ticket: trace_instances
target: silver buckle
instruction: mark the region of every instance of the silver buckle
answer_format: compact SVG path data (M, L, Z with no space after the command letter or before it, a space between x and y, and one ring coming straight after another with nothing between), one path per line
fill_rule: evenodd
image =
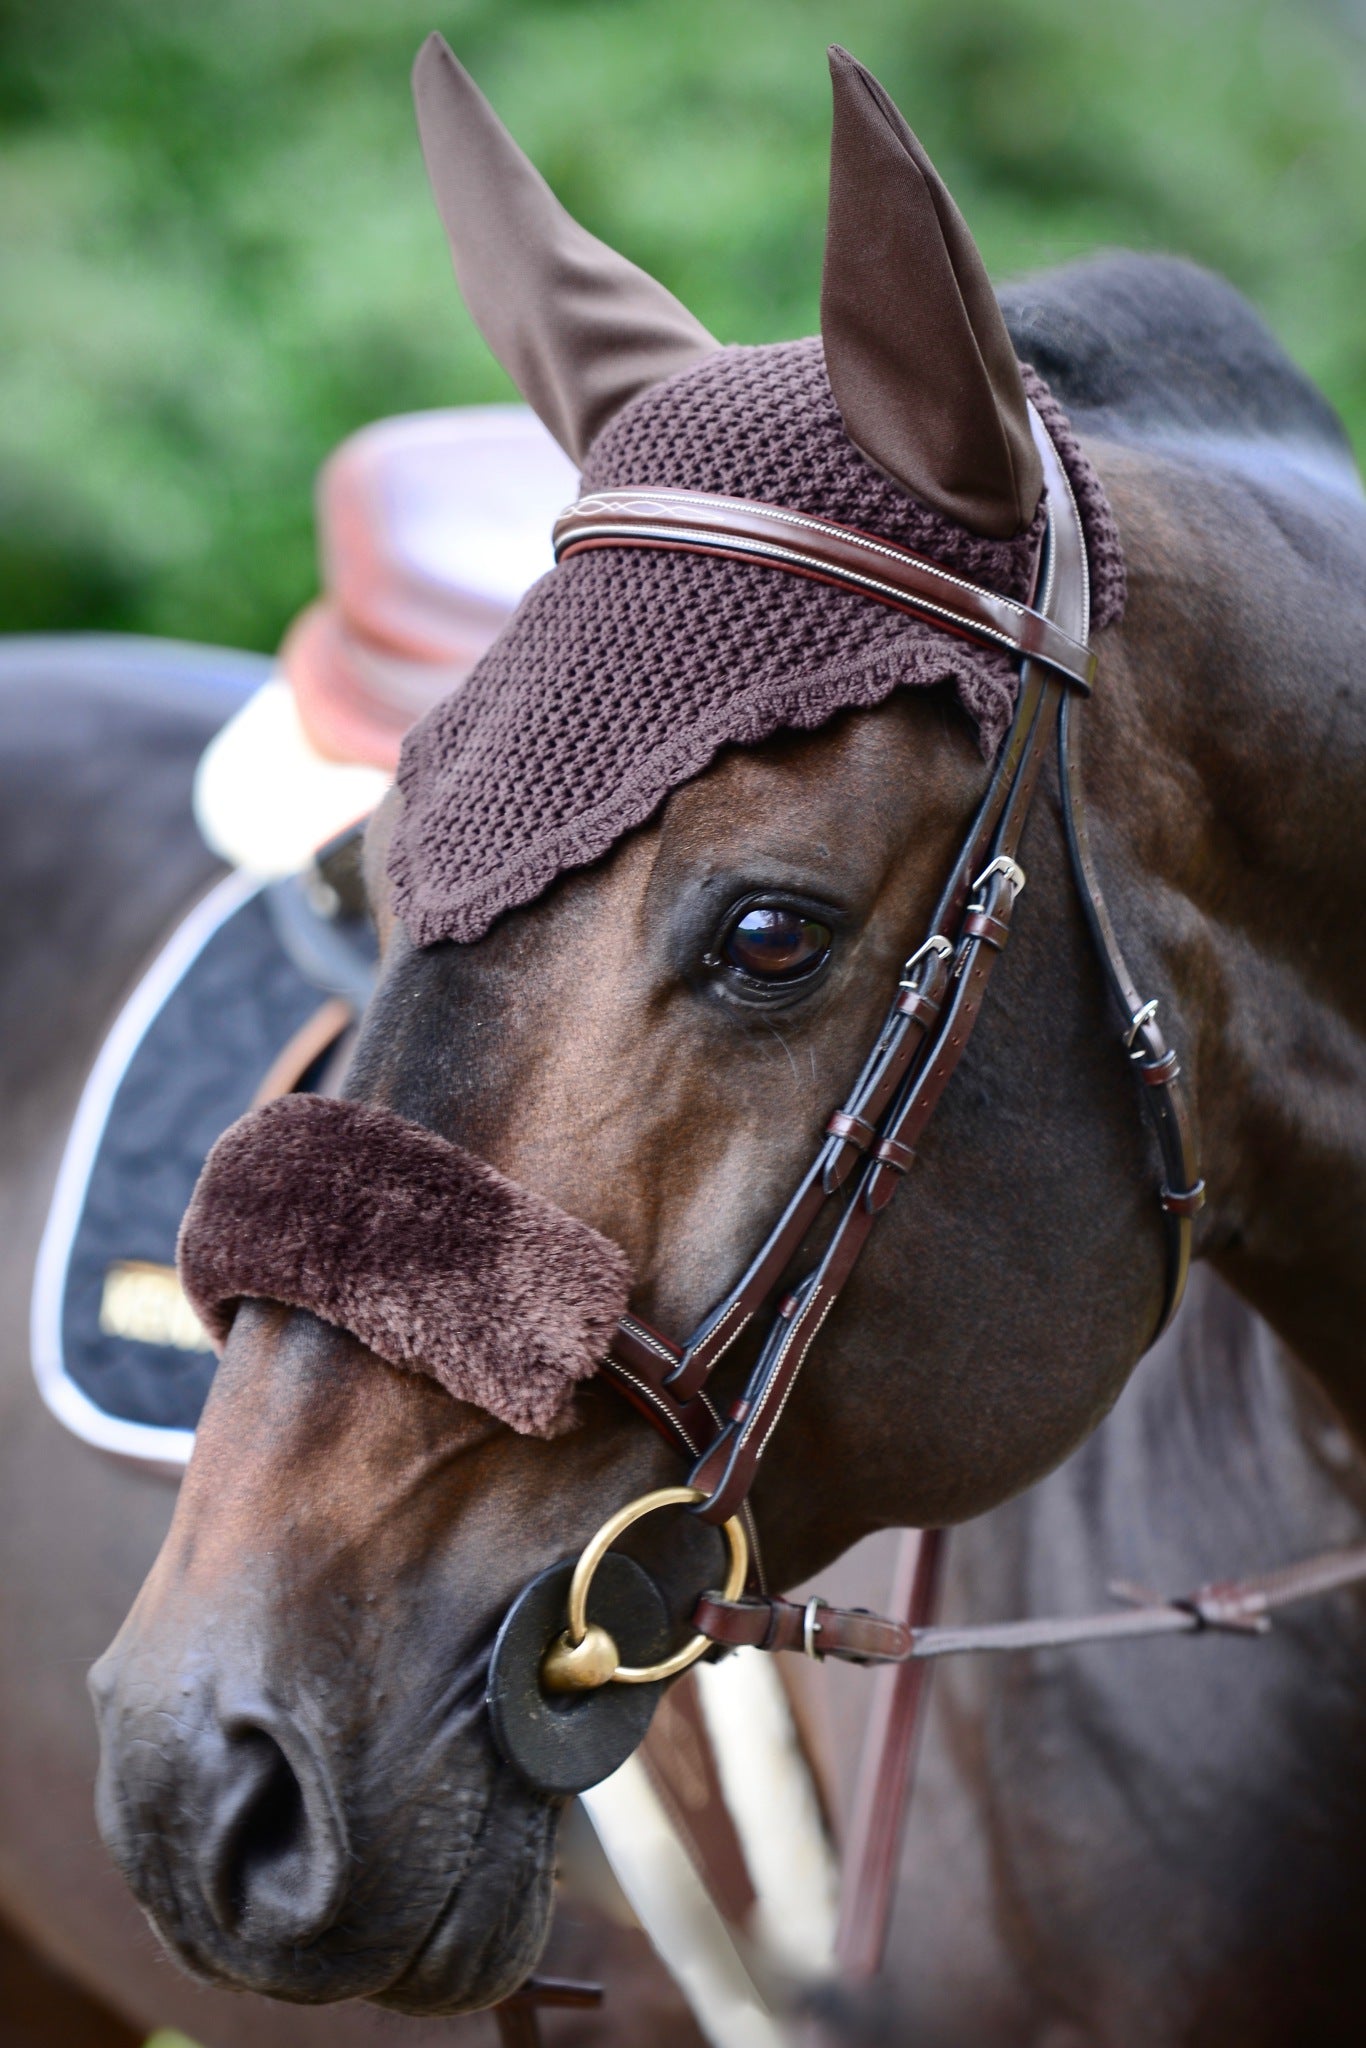
M914 969L924 960L932 954L942 959L950 957L954 948L945 937L937 933L928 938L905 963L899 986L914 990L917 984L911 979Z
M820 1633L819 1610L829 1604L816 1595L806 1603L803 1616L803 1643L804 1653L813 1660L820 1661L823 1653L816 1645L815 1638Z
M1137 1036L1144 1026L1155 1018L1159 1007L1158 999L1151 999L1140 1007L1130 1020L1130 1026L1122 1041L1127 1049L1132 1053Z
M1009 856L999 855L993 859L972 884L973 892L982 892L989 878L998 873L1006 877L1012 893L1012 899L1022 891L1026 883L1025 872L1019 864ZM973 908L979 908L981 904L975 904Z

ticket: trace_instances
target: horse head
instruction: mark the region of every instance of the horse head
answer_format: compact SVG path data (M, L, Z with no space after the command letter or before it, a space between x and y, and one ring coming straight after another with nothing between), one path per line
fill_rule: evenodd
M854 1082L988 784L1018 683L1011 661L856 594L751 563L659 549L584 549L537 587L470 683L410 737L397 788L370 826L366 870L384 958L343 1093L525 1194L602 1258L598 1295L681 1337L744 1272ZM385 1344L385 1312L323 1315L312 1295L243 1285L164 1552L93 1682L103 1727L100 1825L125 1874L172 1950L201 1974L299 2001L363 1997L407 2011L457 2011L495 2000L532 1967L548 1917L557 1804L501 1761L483 1703L492 1638L525 1583L581 1546L612 1510L688 1469L615 1387L574 1367L545 1411L507 1408L527 1298L559 1284L532 1231L514 1286L495 1261L434 1302L428 1347L489 1325L485 1374L439 1384L431 1361ZM1016 353L968 231L925 155L877 84L839 51L821 341L725 349L666 293L568 218L436 38L415 73L424 147L464 295L489 342L596 492L645 487L765 501L908 548L1017 605L1029 600L1042 530L1042 473ZM873 1529L976 1516L1055 1466L1103 1417L1150 1338L1163 1304L1164 1243L1150 1160L1051 800L1039 804L1021 851L1029 888L979 1033L788 1398L752 1497L768 1583L793 1584ZM1095 719L1108 847L1123 912L1139 899L1126 818L1177 801L1151 747L1126 771L1146 659L1140 634L1117 625L1119 569L1099 483L1083 479L1106 689ZM679 1631L723 1567L717 1530L677 1511L642 1524L631 1541ZM1163 541L1135 457L1105 464L1137 551ZM711 1391L723 1413L758 1355L757 1321L719 1363Z

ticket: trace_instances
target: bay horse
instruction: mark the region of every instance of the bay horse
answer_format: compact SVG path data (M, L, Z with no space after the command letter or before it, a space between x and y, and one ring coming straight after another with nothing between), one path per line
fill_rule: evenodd
M1352 902L1366 704L1359 677L1366 509L1341 428L1235 293L1184 264L1115 256L1035 279L1003 296L1005 331L1066 406L1115 511L1129 573L1125 617L1102 634L1085 772L1113 914L1184 1051L1209 1189L1196 1249L1212 1271L1191 1335L1145 1364L1121 1413L1055 1478L1025 1493L1097 1429L1150 1342L1164 1281L1149 1163L1050 804L1035 813L1023 849L1030 889L984 1021L897 1202L797 1386L754 1497L770 1581L802 1581L874 1528L980 1520L958 1537L948 1611L1070 1607L1114 1573L1171 1584L1359 1534L1364 960ZM499 1761L481 1703L492 1633L525 1581L584 1542L613 1506L680 1475L666 1446L603 1384L580 1389L574 1430L551 1440L516 1432L307 1313L262 1299L238 1309L163 1550L93 1683L104 1739L98 1814L105 1840L165 1943L202 1978L306 2005L359 1997L413 2015L467 2012L509 1991L534 1963L545 1929L557 1809ZM624 1248L642 1315L685 1329L743 1266L857 1063L989 772L969 724L940 690L905 690L718 754L643 820L468 941L413 942L396 907L391 859L402 800L388 802L371 831L367 871L385 962L346 1089L459 1143ZM940 1686L888 1989L889 2038L978 2043L1343 2042L1358 2032L1362 1655L1347 1594L1263 1642L1041 1656ZM57 1000L91 1026L195 866L191 855L119 890L64 832L54 864L106 941L94 975L11 898L22 1028L10 1062L32 1200L70 1093L71 1066L40 1022ZM530 252L536 291L495 330L576 453L709 338L662 298L615 352L573 302L553 346L524 337L580 281L569 246ZM962 498L952 453L981 440L981 415L916 432L916 379L981 397L944 338L989 317L888 268L862 308L931 496ZM781 992L713 964L758 893L821 958ZM680 1626L717 1563L707 1531L689 1521L639 1545ZM456 259L472 301L513 248L495 233ZM165 1508L135 1513L103 1566L122 1583ZM30 1537L52 1535L39 1458L17 1484ZM844 59L845 112L881 103ZM831 191L879 204L836 154ZM184 721L167 717L167 753L190 752Z

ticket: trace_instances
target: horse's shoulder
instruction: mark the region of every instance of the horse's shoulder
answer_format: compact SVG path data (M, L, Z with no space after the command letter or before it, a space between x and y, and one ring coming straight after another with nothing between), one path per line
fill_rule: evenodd
M1113 251L1028 277L1001 290L1001 302L1017 352L1044 376L1084 430L1123 440L1193 436L1266 439L1313 445L1351 462L1350 444L1335 412L1313 383L1298 369L1246 299L1229 282L1183 258Z

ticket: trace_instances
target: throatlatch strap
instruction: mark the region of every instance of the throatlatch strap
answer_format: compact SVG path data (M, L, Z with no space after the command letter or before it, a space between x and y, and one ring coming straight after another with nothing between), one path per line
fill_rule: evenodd
M1077 888L1113 1005L1121 1021L1122 1041L1141 1085L1143 1105L1158 1141L1164 1169L1160 1195L1167 1240L1167 1267L1163 1305L1155 1337L1171 1324L1183 1297L1190 1266L1194 1216L1205 1203L1205 1185L1199 1174L1193 1128L1179 1079L1180 1069L1175 1051L1168 1048L1156 1020L1157 1001L1141 999L1127 967L1099 883L1091 849L1081 777L1080 750L1067 702L1063 704L1059 727L1059 774L1065 837Z

